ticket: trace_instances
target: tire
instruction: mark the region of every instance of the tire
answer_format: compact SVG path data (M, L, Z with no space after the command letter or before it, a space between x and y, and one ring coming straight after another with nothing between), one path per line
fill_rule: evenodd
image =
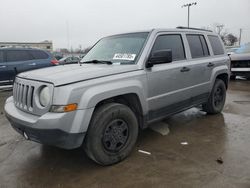
M122 104L116 103L109 103L101 106L94 112L92 119L85 138L83 146L85 151L89 158L90 158L100 165L111 165L119 162L125 159L131 152L135 144L137 139L139 126L135 115L131 109L127 106Z
M216 79L211 93L208 100L205 104L202 105L203 111L207 112L209 114L216 114L220 113L223 109L225 103L226 95L226 87L224 81L223 81L220 79Z

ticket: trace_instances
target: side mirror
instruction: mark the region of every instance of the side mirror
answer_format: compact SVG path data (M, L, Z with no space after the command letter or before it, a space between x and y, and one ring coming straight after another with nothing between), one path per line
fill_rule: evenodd
M160 50L153 52L150 56L149 60L146 65L147 68L149 68L153 66L155 64L159 64L168 63L172 62L172 50L168 49L166 50Z

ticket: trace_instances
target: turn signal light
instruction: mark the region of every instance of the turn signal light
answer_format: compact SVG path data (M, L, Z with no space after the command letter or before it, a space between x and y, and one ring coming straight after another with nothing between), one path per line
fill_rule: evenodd
M77 110L78 105L75 103L71 104L65 105L53 105L50 110L50 112L59 113L69 112Z
M77 104L69 104L65 106L64 107L64 112L66 112L75 111L77 108Z

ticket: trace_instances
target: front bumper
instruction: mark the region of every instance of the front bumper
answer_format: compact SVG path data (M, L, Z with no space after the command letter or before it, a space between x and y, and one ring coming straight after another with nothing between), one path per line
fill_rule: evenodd
M243 76L250 77L250 67L248 68L231 68L231 74L234 75L239 76Z
M66 149L72 149L80 147L82 144L85 136L85 132L70 132L71 127L73 123L75 115L74 113L48 113L42 116L36 116L22 111L16 108L13 101L13 96L7 99L5 106L5 113L7 118L10 122L13 128L22 135L26 134L30 140L44 144L58 147ZM63 130L67 126L69 130Z

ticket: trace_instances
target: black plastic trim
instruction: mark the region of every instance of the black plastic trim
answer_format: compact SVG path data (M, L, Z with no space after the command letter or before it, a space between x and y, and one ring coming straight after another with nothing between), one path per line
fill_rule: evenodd
M154 122L161 119L168 117L172 115L188 109L195 106L203 103L207 101L208 98L210 93L209 92L191 98L186 100L180 101L182 102L175 103L159 109L151 111L150 110L147 116L148 122L149 123Z
M33 128L13 122L10 118L6 118L11 122L11 126L19 133L24 136L24 131L28 137L28 139L42 144L54 146L65 149L72 149L80 147L82 145L85 135L85 133L68 133L58 129L39 129Z

